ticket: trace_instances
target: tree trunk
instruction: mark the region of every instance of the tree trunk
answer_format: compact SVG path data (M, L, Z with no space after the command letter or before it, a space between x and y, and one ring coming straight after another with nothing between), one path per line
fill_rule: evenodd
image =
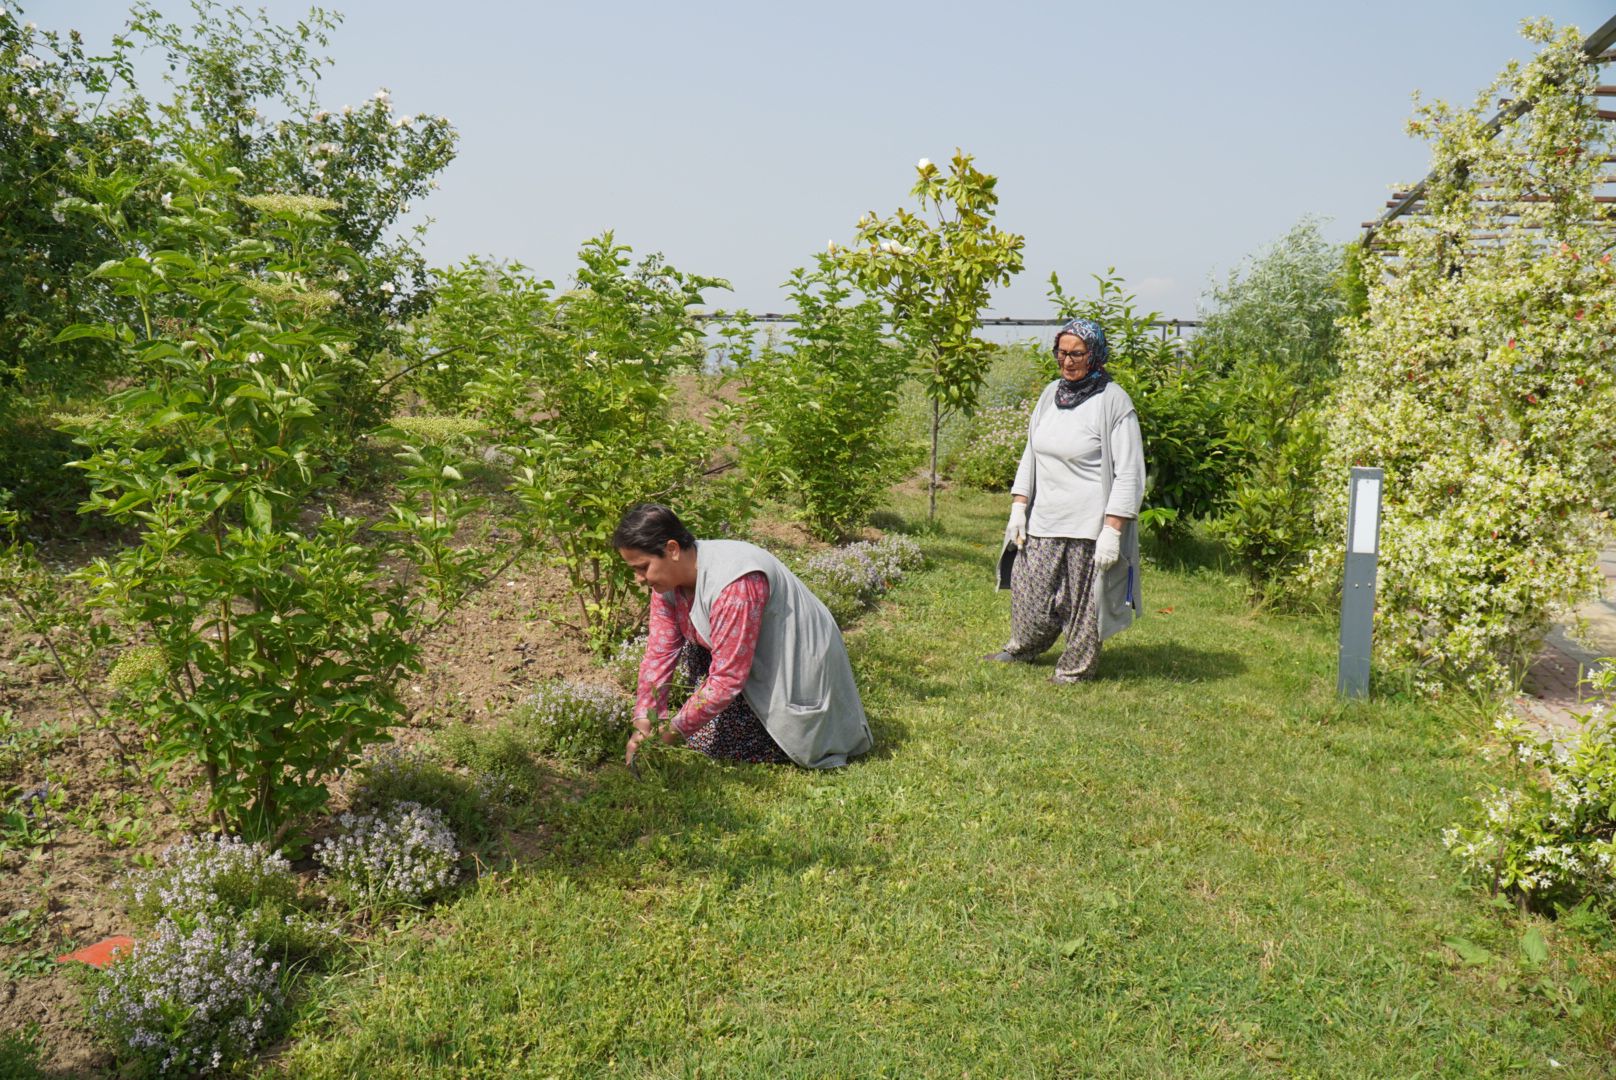
M932 404L930 468L928 523L934 523L936 514L936 498L938 486L938 449L940 418L940 402L933 397Z

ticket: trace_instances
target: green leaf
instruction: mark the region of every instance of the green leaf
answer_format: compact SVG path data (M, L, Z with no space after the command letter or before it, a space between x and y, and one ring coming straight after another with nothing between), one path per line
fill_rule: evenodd
M118 338L116 331L113 327L97 324L81 324L69 325L55 336L52 343L59 343L86 338L95 338L101 340L114 341Z
M271 506L260 490L249 490L245 498L246 521L254 530L265 533L271 531L273 522Z
M1489 950L1466 939L1456 937L1444 939L1444 944L1460 956L1461 960L1468 965L1477 966L1487 964L1493 959L1493 955Z
M1548 948L1540 928L1533 926L1526 931L1520 942L1520 948L1524 957L1533 964L1544 964L1548 959Z

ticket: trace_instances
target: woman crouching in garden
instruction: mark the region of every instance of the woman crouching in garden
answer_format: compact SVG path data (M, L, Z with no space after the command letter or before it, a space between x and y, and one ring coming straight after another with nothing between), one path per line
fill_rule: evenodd
M986 659L1004 662L1032 662L1064 631L1066 643L1050 681L1069 684L1094 679L1102 641L1130 624L1140 607L1137 517L1146 480L1139 421L1129 395L1105 371L1109 348L1101 325L1079 317L1058 330L1053 347L1059 375L1041 394L1031 414L1026 445L1012 489L1012 506L1000 563L999 588L1011 589L1011 635L1004 649Z
M652 718L666 711L670 680L682 663L697 685L661 737L668 743L682 736L690 748L714 758L756 762L793 763L810 768L836 767L871 748L872 740L840 630L829 611L794 574L765 550L740 540L697 541L669 507L644 503L626 512L611 540L640 582L652 589L647 650L640 666L634 725L624 758L631 765L641 743L652 734Z

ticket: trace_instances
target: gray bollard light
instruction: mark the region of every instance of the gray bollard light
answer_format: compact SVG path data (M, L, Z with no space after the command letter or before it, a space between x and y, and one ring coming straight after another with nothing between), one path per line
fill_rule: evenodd
M1340 639L1337 692L1342 697L1364 698L1368 696L1372 646L1372 631L1382 497L1383 469L1368 467L1354 467L1350 469L1349 508L1347 527L1347 547L1340 624Z

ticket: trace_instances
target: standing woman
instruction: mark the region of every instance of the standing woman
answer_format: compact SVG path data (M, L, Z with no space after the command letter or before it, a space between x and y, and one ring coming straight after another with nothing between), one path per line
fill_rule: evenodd
M699 682L662 737L669 743L682 736L690 748L714 758L760 762L793 762L807 768L833 768L870 749L873 743L839 627L824 604L776 558L754 544L729 540L697 541L669 507L644 503L627 511L611 538L615 548L651 593L648 646L640 668L634 723L624 759L631 765L641 743L652 733L652 717L666 711L670 680L681 662Z
M1004 662L1033 662L1064 631L1067 640L1050 681L1069 684L1094 679L1102 640L1129 625L1140 607L1137 518L1146 481L1142 441L1135 409L1127 393L1105 371L1109 351L1102 327L1090 319L1074 318L1056 334L1054 351L1061 376L1044 389L1031 413L1027 442L1012 489L1012 504L1000 566L999 588L1011 589L1011 636L1003 650L985 659Z

